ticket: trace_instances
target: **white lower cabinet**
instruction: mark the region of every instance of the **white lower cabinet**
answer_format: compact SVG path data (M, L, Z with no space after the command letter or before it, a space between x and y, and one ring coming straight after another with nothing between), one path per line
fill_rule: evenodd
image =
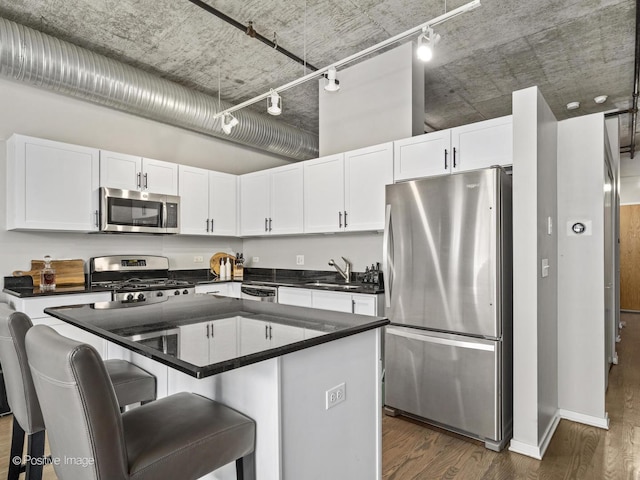
M288 305L307 307L351 313L374 316L378 314L381 295L369 294L354 294L347 292L340 292L320 290L286 287L279 287L278 292L278 303Z
M195 294L209 294L230 297L236 298L240 298L241 294L241 282L228 282L226 283L218 283L198 285L195 286Z
M242 318L239 325L240 335L240 355L247 355L268 349L275 348L291 343L303 340L305 338L304 333L304 328L293 326L274 323L254 319Z
M24 297L20 298L7 295L6 301L13 309L24 313L29 316L34 325L45 325L50 326L56 330L60 334L78 341L92 345L104 358L108 358L107 345L107 341L99 337L44 313L44 309L52 307L71 305L85 304L110 301L111 297L111 292L99 292L101 293L64 295L57 295L37 297Z
M198 366L203 366L237 357L238 347L238 319L232 318L188 325L179 327L180 334L179 339L180 359Z

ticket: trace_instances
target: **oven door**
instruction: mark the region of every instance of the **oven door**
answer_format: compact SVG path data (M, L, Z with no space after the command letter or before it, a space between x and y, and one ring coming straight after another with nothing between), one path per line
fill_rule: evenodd
M100 191L100 217L101 221L100 230L106 232L153 233L179 233L178 211L179 207L179 197L102 187Z

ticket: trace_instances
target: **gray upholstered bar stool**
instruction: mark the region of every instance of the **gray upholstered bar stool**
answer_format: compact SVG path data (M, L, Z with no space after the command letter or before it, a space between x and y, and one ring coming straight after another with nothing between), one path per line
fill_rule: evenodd
M194 480L228 463L236 461L239 479L254 478L253 454L255 441L255 422L240 413L219 403L191 393L181 393L160 399L121 414L103 362L94 348L62 336L48 326L38 325L27 331L26 348L28 361L46 425L53 459L62 458L80 459L81 465L70 462L53 463L59 480L127 480Z
M7 304L0 303L0 361L3 366L8 403L14 415L11 447L7 480L17 480L21 472L26 471L26 480L39 480L42 474L42 465L32 462L25 465L13 461L14 457L22 458L23 454L25 432L28 437L26 454L32 458L42 458L44 453L45 428L39 403L35 392L24 345L26 332L33 326L28 316L23 313L13 311ZM155 399L156 393L156 380L154 376L134 365L123 360L107 360L106 364L108 373L114 385L120 408L138 402L145 403Z

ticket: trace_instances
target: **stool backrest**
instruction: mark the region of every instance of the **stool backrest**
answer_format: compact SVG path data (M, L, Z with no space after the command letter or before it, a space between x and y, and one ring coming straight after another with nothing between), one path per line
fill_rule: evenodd
M2 364L8 403L13 413L14 418L26 433L30 435L44 430L44 422L27 360L27 356L25 348L25 334L32 326L32 322L26 314L12 310L6 303L0 303L0 363Z
M26 351L36 391L39 398L48 435L55 472L61 480L82 480L86 479L117 480L128 478L128 464L121 416L114 390L103 362L98 353L92 346L80 343L60 335L50 327L37 324L26 333Z

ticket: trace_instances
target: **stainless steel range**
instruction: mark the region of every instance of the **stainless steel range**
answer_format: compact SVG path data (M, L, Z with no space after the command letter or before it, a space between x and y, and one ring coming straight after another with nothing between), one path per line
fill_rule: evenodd
M111 256L95 257L90 259L89 270L89 281L92 288L104 288L112 290L112 301L143 302L148 299L165 296L184 295L194 294L195 288L193 283L169 278L169 263L168 258L160 256L142 255L115 255Z

